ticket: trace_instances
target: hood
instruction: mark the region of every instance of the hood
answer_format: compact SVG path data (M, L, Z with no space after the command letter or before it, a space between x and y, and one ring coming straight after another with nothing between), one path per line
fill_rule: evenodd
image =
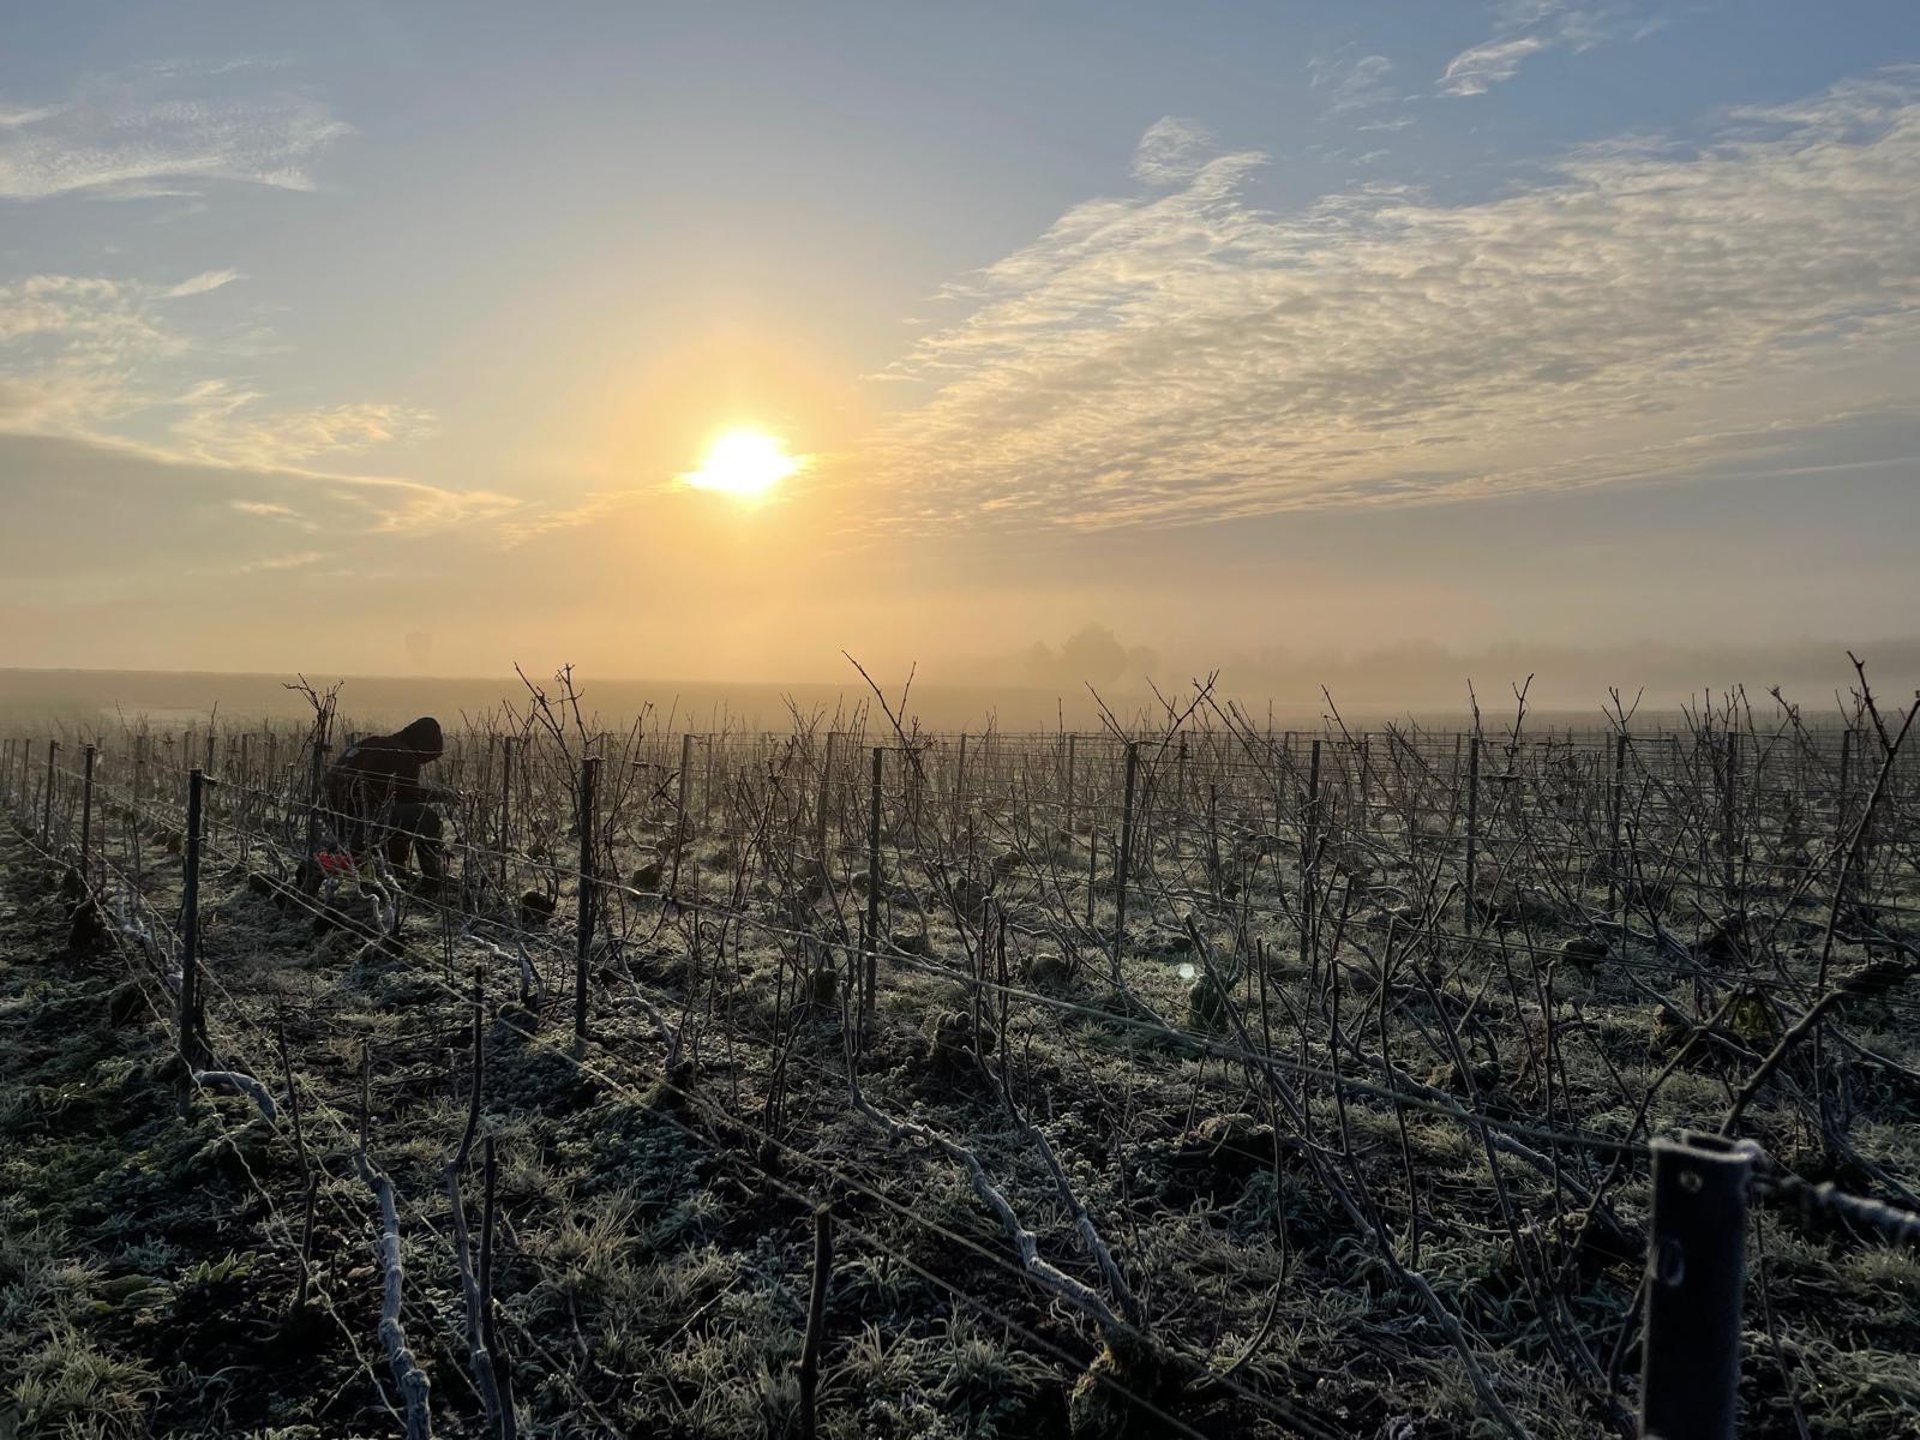
M392 737L400 747L429 759L436 759L444 752L443 734L439 723L434 717L422 717L412 722Z

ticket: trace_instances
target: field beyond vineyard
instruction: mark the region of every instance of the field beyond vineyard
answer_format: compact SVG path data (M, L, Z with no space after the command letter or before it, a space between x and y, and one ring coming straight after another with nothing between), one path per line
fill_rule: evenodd
M336 846L314 776L355 730L350 701L317 694L311 722L73 725L12 735L0 761L0 1436L724 1436L728 1437L1573 1436L1638 1433L1654 1140L1701 1131L1756 1141L1740 1304L1743 1436L1920 1436L1920 777L1898 712L1866 695L1827 717L1735 696L1667 724L1540 728L1519 704L1456 732L1401 726L1276 731L1202 690L1145 723L1086 733L925 733L884 705L767 732L687 733L652 714L613 730L569 703L563 688L456 730L428 777L447 790L448 875L437 884L370 853L354 869L313 863Z

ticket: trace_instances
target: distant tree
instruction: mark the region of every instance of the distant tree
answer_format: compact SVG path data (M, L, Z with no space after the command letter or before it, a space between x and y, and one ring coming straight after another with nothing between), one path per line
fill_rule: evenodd
M1129 653L1111 629L1098 623L1089 623L1063 643L1059 657L1063 678L1096 686L1112 685L1124 675L1128 667Z

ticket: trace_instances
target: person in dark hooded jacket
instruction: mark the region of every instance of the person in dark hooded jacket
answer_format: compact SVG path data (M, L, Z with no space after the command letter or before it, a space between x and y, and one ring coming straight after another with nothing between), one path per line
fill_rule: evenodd
M410 851L417 856L419 868L427 878L438 880L443 872L440 841L443 825L434 803L444 792L422 782L421 767L441 757L444 745L441 727L434 717L421 717L394 734L364 738L351 745L329 769L325 778L325 801L343 846L352 853L371 843L383 844L389 861L397 867L406 865Z

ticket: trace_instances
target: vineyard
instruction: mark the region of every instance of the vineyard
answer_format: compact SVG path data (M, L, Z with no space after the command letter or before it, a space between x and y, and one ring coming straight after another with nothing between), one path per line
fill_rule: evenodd
M650 713L614 725L585 711L566 672L520 707L446 726L446 874L424 879L370 851L344 866L320 778L356 731L336 694L313 692L310 724L107 724L12 736L0 756L8 813L0 936L0 1434L295 1436L1577 1436L1728 1433L1875 1439L1920 1431L1920 776L1905 746L1913 712L1859 692L1829 716L1735 695L1654 726L1620 703L1590 730L1539 729L1524 701L1445 733L1413 725L1278 732L1207 689L1095 733L923 733L891 699L772 733L681 734Z

